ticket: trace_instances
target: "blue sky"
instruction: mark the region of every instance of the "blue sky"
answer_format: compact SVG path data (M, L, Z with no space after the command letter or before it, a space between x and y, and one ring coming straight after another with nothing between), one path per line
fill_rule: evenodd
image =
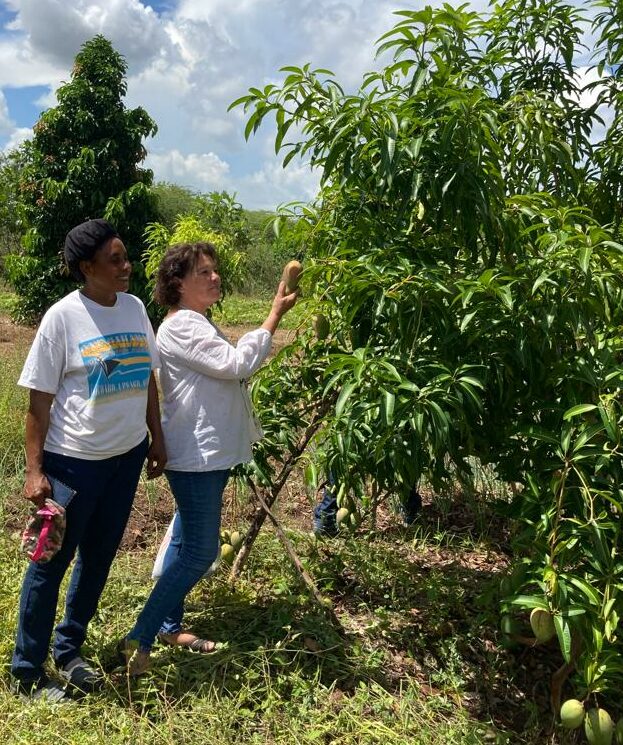
M356 88L364 72L374 68L374 41L396 22L392 10L421 8L424 3L393 0L150 0L0 0L0 150L8 149L27 138L41 111L55 104L55 91L61 82L69 79L73 59L83 41L101 32L128 61L128 106L143 106L158 123L158 135L146 143L148 154L147 165L153 169L156 179L170 181L202 191L228 189L248 208L271 208L288 201L312 199L319 179L304 163L292 162L285 171L273 151L273 128L265 127L247 143L244 139L244 116L241 110L227 113L228 104L254 86L261 86L279 79L279 66L300 65L307 62L332 69L345 87ZM489 6L487 0L473 0L472 9L482 10Z

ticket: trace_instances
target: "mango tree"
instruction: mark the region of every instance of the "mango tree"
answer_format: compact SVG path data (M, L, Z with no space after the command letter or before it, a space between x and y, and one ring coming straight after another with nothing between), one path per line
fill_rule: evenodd
M287 206L283 219L295 219L309 257L304 280L310 314L324 314L331 331L322 341L307 330L257 378L253 392L268 436L255 452L254 484L276 499L279 465L306 456L309 474L333 472L342 502L365 512L384 493L405 491L422 476L437 488L471 477L474 460L493 465L499 477L517 486L504 511L521 526L514 543L515 567L501 588L502 609L509 619L539 607L552 622L565 663L553 681L553 704L559 705L560 684L573 668L581 697L620 689L623 678L619 618L622 614L623 562L620 558L623 466L621 455L621 328L623 324L623 249L618 241L620 174L620 95L618 83L621 46L616 2L600 0L594 31L596 63L602 78L589 106L573 65L586 24L577 8L556 0L505 0L484 16L464 6L399 12L399 23L379 39L378 52L394 54L385 68L366 75L358 92L346 92L329 70L286 66L282 83L254 89L232 104L248 111L247 138L274 114L277 128L275 150L285 154L284 165L301 156L322 172L321 190L313 204ZM616 116L601 142L590 139L605 99Z
M143 108L127 109L122 102L127 86L125 75L127 66L123 57L115 51L108 40L99 35L84 44L75 59L70 80L57 90L58 104L43 113L33 128L33 136L21 148L17 198L15 207L23 237L21 249L6 258L7 277L18 295L14 316L20 321L33 322L38 320L48 307L75 286L75 282L64 269L62 251L65 235L72 227L89 218L104 217L110 220L121 233L134 266L132 292L144 297L145 279L140 260L144 225L156 216L155 200L151 192L152 172L140 166L146 155L143 139L156 133L156 125Z

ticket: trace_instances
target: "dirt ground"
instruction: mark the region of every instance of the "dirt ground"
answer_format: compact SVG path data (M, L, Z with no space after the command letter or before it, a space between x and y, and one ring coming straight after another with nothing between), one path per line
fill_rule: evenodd
M11 354L14 349L23 349L25 354L34 338L36 329L18 325L13 323L8 316L0 313L0 361L5 354ZM258 327L249 325L221 325L221 329L233 343L237 342L242 335ZM277 353L293 339L294 331L278 329L273 337L273 346L272 355Z

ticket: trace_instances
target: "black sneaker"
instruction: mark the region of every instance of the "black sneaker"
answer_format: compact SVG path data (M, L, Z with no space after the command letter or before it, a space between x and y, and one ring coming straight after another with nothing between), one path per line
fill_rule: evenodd
M14 679L12 687L14 693L24 702L34 702L43 701L53 704L70 702L71 698L68 693L65 687L57 681L51 679L46 676L43 676L34 680L26 680Z
M93 693L102 689L104 684L104 679L101 673L79 656L65 665L57 667L60 676L67 681L69 689L81 694L88 694Z
M330 516L315 516L313 522L313 531L316 536L323 537L336 537L338 534L338 527L335 519L335 515Z
M422 510L422 499L417 489L414 486L409 493L405 501L399 504L398 511L404 527L408 527L414 524Z

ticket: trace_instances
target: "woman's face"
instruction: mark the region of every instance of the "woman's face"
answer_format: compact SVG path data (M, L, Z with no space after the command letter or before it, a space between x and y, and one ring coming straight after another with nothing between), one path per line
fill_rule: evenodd
M220 299L221 280L216 268L215 260L201 253L194 268L181 280L180 291L180 304L190 309L202 312Z
M111 239L95 252L91 260L80 262L80 268L86 279L86 284L101 291L116 292L126 292L129 288L129 283L132 266L129 260L125 246L119 238L115 237Z

